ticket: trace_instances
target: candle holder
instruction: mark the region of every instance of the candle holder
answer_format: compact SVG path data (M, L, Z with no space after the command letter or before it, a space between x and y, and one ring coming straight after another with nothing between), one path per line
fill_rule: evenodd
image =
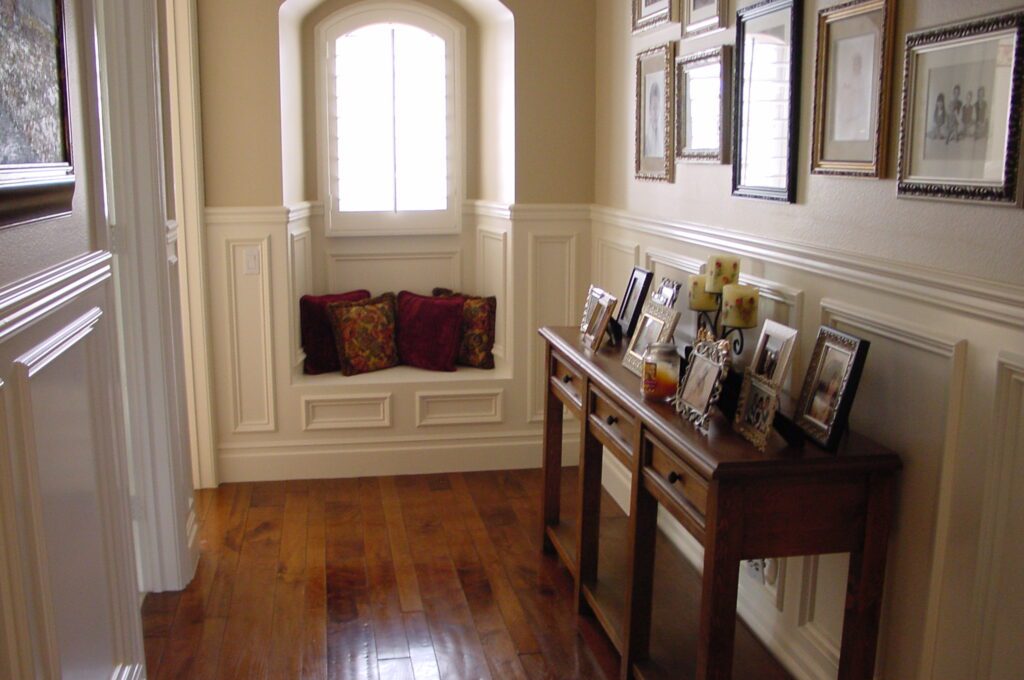
M742 354L745 345L744 338L744 328L724 325L718 325L721 320L723 293L707 293L714 296L717 301L717 308L713 310L697 310L697 330L706 329L719 339L728 339L730 335L734 335L730 342L734 356Z

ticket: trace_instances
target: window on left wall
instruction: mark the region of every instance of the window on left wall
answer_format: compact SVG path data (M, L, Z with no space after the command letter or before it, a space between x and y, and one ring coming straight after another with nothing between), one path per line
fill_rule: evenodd
M338 11L318 26L318 53L325 56L320 64L319 135L321 185L327 202L327 235L386 235L454 233L460 230L462 172L462 144L464 120L462 101L462 28L444 15L412 5L390 5L386 8Z

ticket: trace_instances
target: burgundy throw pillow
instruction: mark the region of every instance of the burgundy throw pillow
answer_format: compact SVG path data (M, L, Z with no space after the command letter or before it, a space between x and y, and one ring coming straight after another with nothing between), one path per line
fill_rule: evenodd
M305 295L300 298L300 324L302 345L306 356L303 369L305 374L318 374L340 371L340 366L335 341L327 311L328 304L343 301L359 301L370 297L370 292L366 290L356 290L345 293L322 295Z
M467 296L444 288L434 288L432 294L439 297L460 298L464 300L461 344L457 359L457 364L492 370L495 366L493 351L495 341L496 307L496 296L484 297Z
M335 339L341 372L347 376L379 370L397 365L399 360L395 339L395 295L389 292L377 297L353 302L340 301L328 305L328 313Z
M397 340L399 357L403 363L428 370L445 371L454 371L462 337L463 299L458 297L443 298L420 295L402 290L398 295L397 314Z

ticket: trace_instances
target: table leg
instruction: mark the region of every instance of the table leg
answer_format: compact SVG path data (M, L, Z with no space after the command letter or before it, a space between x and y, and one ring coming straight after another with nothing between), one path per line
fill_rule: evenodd
M554 547L547 534L547 527L558 525L560 517L560 488L562 457L562 444L563 410L562 404L552 391L549 378L552 364L550 345L546 354L547 378L545 394L544 429L542 464L543 497L542 501L541 542L543 552L550 554L554 552Z
M642 466L635 463L633 467L633 481L631 491L631 504L628 543L632 546L629 558L624 615L623 648L620 673L621 680L628 680L633 677L633 663L648 658L650 636L655 556L656 552L658 501L643 487Z
M888 542L895 494L894 475L878 473L869 479L864 542L862 550L850 553L847 592L838 676L838 680L869 680L873 678L882 601Z
M601 478L603 459L603 445L589 433L584 417L581 427L581 436L577 510L578 526L576 550L577 566L577 578L574 585L576 612L585 614L589 613L586 601L582 594L582 585L593 586L596 581L598 560L601 490Z
M714 481L709 489L701 605L697 652L697 680L731 680L736 618L739 567L742 536L742 499L740 491Z

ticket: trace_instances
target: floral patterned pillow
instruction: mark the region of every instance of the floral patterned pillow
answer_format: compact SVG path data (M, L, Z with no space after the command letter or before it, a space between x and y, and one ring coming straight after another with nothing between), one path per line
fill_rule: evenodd
M328 309L342 373L347 376L379 370L397 365L399 360L395 336L395 295L389 292L375 298L353 302L340 301L329 305Z
M476 297L463 295L444 288L433 288L432 295L443 297L460 297L464 299L463 312L462 339L457 359L457 364L486 369L493 369L495 365L493 350L495 339L496 305L496 297Z

